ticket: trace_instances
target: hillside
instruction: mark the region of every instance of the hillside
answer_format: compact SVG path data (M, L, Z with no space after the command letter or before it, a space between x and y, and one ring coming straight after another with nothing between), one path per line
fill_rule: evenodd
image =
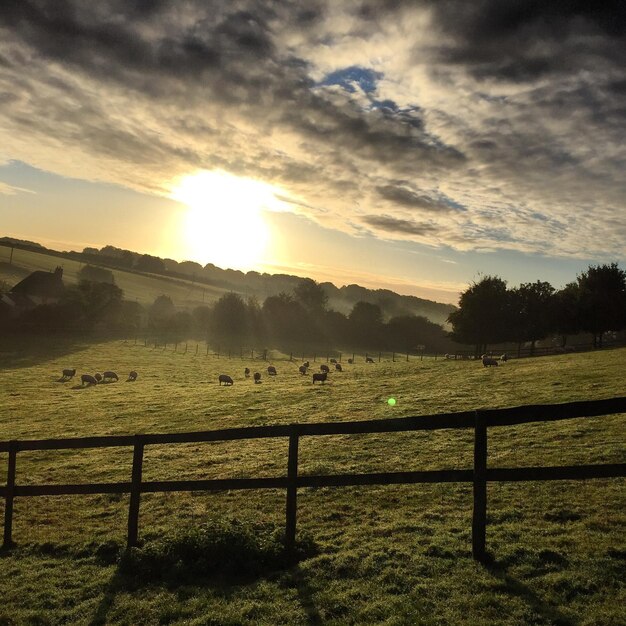
M88 248L81 252L60 252L44 248L38 244L0 237L0 279L12 285L32 271L39 269L52 270L58 265L63 265L65 280L75 281L80 267L86 263L97 264L112 269L118 286L123 289L126 298L144 304L151 304L157 296L163 294L170 296L178 308L189 308L213 302L226 292L233 291L245 297L255 297L261 302L267 297L283 292L291 292L303 279L295 275L261 273L253 271L245 272L219 268L212 264L204 266L194 262L178 262L172 259L162 259L108 246L101 249ZM379 305L386 318L401 315L419 315L439 324L445 324L448 316L455 308L451 305L399 294L385 289L369 289L355 284L339 287L327 281L321 285L328 296L328 308L347 314L359 300ZM8 263L12 245L14 246L12 264Z

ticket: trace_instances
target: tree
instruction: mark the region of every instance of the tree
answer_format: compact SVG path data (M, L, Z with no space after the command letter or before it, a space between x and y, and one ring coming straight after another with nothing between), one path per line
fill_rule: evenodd
M269 332L270 337L279 345L287 349L302 347L311 343L313 339L309 333L308 318L307 312L294 297L287 293L282 292L277 295L268 297L263 303L262 312L265 325Z
M578 276L577 281L579 292L579 309L581 330L592 333L594 347L601 347L604 333L608 331L617 331L626 328L626 272L620 269L616 262L608 265L589 266L588 270Z
M436 351L444 351L450 348L450 340L441 326L432 322L423 316L407 315L392 317L384 327L384 332L387 348L396 351L408 352L416 349L417 346L423 345Z
M155 299L148 312L148 318L150 327L158 333L163 333L167 331L168 321L174 314L175 310L173 302L169 296L161 295Z
M114 276L112 271L101 267L87 264L85 265L79 270L78 275L79 280L85 280L95 282L100 282L114 284L115 282Z
M214 305L211 317L211 328L212 334L215 340L230 346L241 345L247 339L248 331L247 307L242 297L238 294L232 292L223 295Z
M554 330L561 335L561 347L566 346L567 335L572 335L580 332L579 306L579 300L580 296L578 283L569 283L565 287L554 294Z
M137 261L136 268L137 270L151 273L155 273L160 274L165 272L165 264L161 258L146 254L142 254Z
M300 303L304 309L313 314L318 314L323 312L327 305L328 297L324 291L323 287L310 278L303 278L293 291L296 300Z
M353 339L357 345L365 347L379 348L381 340L383 320L382 311L378 305L363 301L359 301L354 306L348 317L350 323L351 333Z
M462 292L459 302L459 308L448 316L448 322L453 326L452 339L458 343L475 345L476 356L486 352L488 343L498 343L504 341L507 335L508 295L505 281L496 276L486 276L477 283L473 283L466 291Z
M508 318L510 323L509 337L518 342L518 352L522 342L531 342L531 353L533 355L536 341L545 338L555 328L554 317L554 288L547 282L537 281L533 283L525 283L510 291L508 295L509 301L509 314Z

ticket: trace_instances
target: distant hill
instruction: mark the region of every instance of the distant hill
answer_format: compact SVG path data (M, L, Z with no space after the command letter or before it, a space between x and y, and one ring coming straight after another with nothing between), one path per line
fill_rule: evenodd
M179 262L110 246L85 248L82 252L73 251L59 252L31 242L4 237L0 239L0 244L56 257L50 263L58 264L58 257L63 257L76 263L65 276L74 279L81 264L88 263L113 268L116 282L125 291L126 297L149 304L160 293L169 294L178 306L187 308L216 301L224 292L232 291L247 297L255 297L261 302L267 297L283 292L292 292L303 279L295 275L262 273L254 271L245 272L220 268L210 263L204 266L192 261ZM402 315L416 315L423 316L436 323L445 324L448 315L456 308L452 305L400 294L386 289L370 289L354 284L338 287L330 282L323 282L322 286L328 297L328 308L348 314L357 302L362 301L378 304L386 318ZM15 265L37 269L47 267L46 262L32 258L21 264L17 258Z

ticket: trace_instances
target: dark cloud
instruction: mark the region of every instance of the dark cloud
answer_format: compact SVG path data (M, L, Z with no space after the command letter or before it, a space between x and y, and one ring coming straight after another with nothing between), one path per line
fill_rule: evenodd
M462 0L445 0L431 4L436 23L448 37L438 50L440 60L448 63L467 66L475 77L521 82L531 81L543 76L556 73L575 73L584 68L593 70L601 58L616 66L626 63L626 4L620 0L589 2L585 0L561 0L552 2L541 0L484 0L473 2Z
M430 223L422 223L409 220L401 219L386 215L367 215L361 220L366 224L375 228L389 233L405 235L424 236L433 235L439 231L438 227Z
M434 199L422 194L418 194L405 186L393 185L386 185L375 188L379 195L389 201L402 206L427 212L439 213L440 212L448 212L454 210L453 206L443 201Z

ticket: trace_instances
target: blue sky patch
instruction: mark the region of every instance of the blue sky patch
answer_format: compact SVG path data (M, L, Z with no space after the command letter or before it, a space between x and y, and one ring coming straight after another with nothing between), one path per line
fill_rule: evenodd
M356 89L355 85L357 85L367 94L374 92L376 90L377 82L383 77L383 73L378 72L358 66L352 66L329 73L319 84L323 86L338 85L350 93L354 93Z

